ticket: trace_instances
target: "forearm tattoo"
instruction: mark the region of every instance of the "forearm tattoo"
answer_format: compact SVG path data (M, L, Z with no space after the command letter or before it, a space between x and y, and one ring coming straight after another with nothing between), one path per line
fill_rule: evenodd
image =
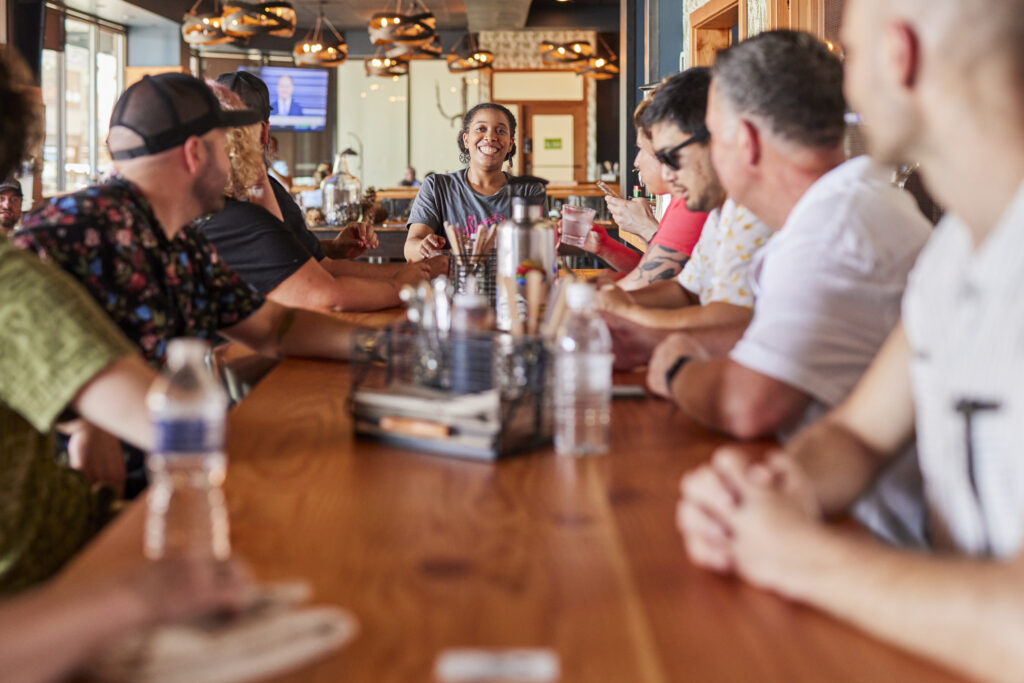
M649 248L634 271L634 276L647 284L676 277L682 270L689 257L682 252L659 245L654 245Z

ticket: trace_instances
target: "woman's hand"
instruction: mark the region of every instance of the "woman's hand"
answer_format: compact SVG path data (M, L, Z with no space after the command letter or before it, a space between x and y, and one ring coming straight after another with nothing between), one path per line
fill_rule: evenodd
M427 259L432 257L445 246L446 242L445 238L436 234L431 234L423 238L419 246L418 253L421 259Z

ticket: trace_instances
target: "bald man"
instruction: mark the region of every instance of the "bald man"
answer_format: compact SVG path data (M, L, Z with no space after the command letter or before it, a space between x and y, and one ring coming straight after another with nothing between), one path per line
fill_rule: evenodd
M927 187L950 210L915 266L903 302L903 319L849 399L761 464L750 464L736 450L720 449L710 465L685 477L677 518L691 559L700 564L824 610L879 637L977 678L1024 680L1024 441L1024 309L1019 304L1024 271L1024 0L850 0L846 5L842 37L846 53L846 91L852 105L864 118L871 153L884 162L919 161ZM848 506L873 477L916 433L935 555L904 552L833 532L821 519Z

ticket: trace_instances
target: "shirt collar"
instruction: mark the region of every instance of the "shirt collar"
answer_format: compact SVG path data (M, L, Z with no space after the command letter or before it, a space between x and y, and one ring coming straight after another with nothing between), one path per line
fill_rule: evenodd
M1012 287L1014 295L1018 294L1016 273L1024 272L1024 181L1003 212L995 227L980 245L974 246L969 227L957 216L949 212L936 229L955 231L959 247L965 251L963 277L976 287L991 291L997 291Z

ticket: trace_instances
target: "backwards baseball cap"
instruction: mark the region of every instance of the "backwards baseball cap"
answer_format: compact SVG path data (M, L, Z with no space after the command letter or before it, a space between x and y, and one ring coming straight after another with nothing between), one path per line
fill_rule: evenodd
M240 97L246 107L259 113L264 121L268 120L272 109L268 89L264 81L250 72L242 71L223 73L215 81L228 88Z
M18 196L23 196L22 191L22 187L19 181L13 177L9 177L0 181L0 192L5 191L12 190L17 192Z
M259 113L251 109L235 110L224 110L210 88L200 80L188 74L178 73L167 73L154 76L147 76L127 89L116 102L111 118L110 128L121 127L128 129L140 137L143 143L128 147L125 143L109 144L112 160L124 160L155 154L181 145L190 137L203 135L216 128L237 127L258 123L262 120Z

